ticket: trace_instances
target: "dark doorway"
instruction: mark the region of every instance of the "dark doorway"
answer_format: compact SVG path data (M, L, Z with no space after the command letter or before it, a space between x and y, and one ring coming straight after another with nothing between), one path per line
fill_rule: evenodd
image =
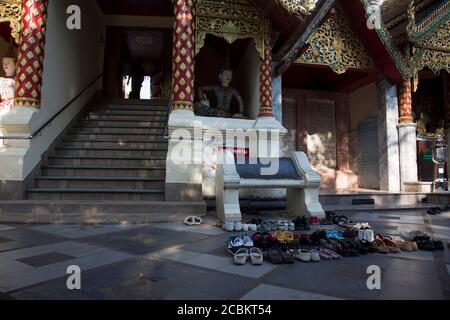
M163 84L165 80L171 77L171 39L172 35L171 30L165 29L133 28L131 27L108 27L106 37L105 56L104 89L104 95L111 98L132 99L160 99L164 96L163 89Z

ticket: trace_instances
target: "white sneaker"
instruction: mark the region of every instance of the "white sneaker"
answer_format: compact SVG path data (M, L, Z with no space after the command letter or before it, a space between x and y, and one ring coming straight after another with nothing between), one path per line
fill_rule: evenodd
M242 224L242 231L244 232L248 232L249 230L249 225L247 224Z
M305 262L310 262L311 260L311 255L309 251L303 249L299 249L299 250L295 252L294 257L299 260Z
M225 221L224 228L225 230L229 232L233 232L235 228L235 226L234 222L230 221Z
M245 235L245 237L244 235L242 239L243 241L243 245L248 248L250 248L254 246L254 244L251 238L250 237Z
M238 265L243 265L246 263L248 255L248 250L244 248L240 248L234 255L234 263Z
M238 221L239 222L235 222L234 226L234 230L237 231L242 231L242 223Z

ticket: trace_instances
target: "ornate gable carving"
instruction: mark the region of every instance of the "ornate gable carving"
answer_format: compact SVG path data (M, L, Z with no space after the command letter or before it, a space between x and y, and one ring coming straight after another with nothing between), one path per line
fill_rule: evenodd
M349 68L361 69L372 68L374 64L372 59L353 31L343 11L340 7L336 7L336 13L327 20L323 25L319 27L308 41L309 47L296 62L302 64L312 64L327 65L335 72L339 74L345 73Z
M0 0L0 22L9 22L12 30L11 35L15 40L18 45L19 42L19 37L21 26L20 22L22 15L22 5L21 0Z

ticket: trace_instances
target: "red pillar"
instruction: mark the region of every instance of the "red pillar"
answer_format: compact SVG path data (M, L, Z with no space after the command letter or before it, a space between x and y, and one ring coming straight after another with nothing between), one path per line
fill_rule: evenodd
M272 52L269 37L266 37L264 45L264 57L261 61L260 74L260 108L259 117L273 117L272 102Z
M404 124L413 123L412 104L412 90L411 81L409 80L405 80L399 89L399 100L400 104L399 109L399 122L400 124Z
M48 0L23 0L22 7L21 32L20 37L16 78L15 106L24 107L40 107L43 68L45 39L47 16Z
M173 110L186 110L193 111L194 93L195 46L194 33L194 5L193 0L174 0L174 11L175 19L173 33L173 52L172 85L172 104Z

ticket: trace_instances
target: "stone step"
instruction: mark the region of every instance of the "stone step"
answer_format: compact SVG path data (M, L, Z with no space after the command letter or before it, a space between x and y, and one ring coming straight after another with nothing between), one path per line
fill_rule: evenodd
M121 189L85 189L49 188L43 189L35 188L27 189L27 199L34 200L108 200L121 201L125 200L154 201L164 201L164 189L151 189L143 190Z
M155 141L160 142L167 142L167 139L163 138L161 134L145 134L145 135L133 133L134 134L124 134L119 132L115 133L103 133L81 132L71 132L66 135L66 139L77 139L95 141L106 141L117 140L119 139L123 141L134 141L151 142Z
M116 108L112 109L107 107L90 107L88 111L91 112L102 115L117 115L138 116L167 116L167 111L144 111L140 109L128 109L124 108L122 109Z
M85 157L63 156L50 156L49 159L49 165L62 165L101 166L121 166L144 167L154 166L161 167L165 167L166 161L165 157L142 158L130 157L118 157L114 158L110 157Z
M60 156L89 156L93 157L98 156L104 156L116 157L120 156L125 157L137 157L141 158L148 157L162 157L167 155L167 147L162 148L158 149L142 149L128 148L130 149L122 148L98 148L60 147L56 147L55 150L55 155Z
M89 112L85 115L84 119L103 121L156 121L165 122L167 118L166 116L158 115L145 115L113 114L104 114L93 112Z
M148 177L161 178L165 178L165 167L142 167L120 166L105 166L107 165L99 166L63 165L48 165L42 167L42 176L91 176L114 177L139 177L143 178Z
M79 126L84 127L96 127L119 128L165 128L165 122L157 121L117 121L111 120L107 121L87 120L80 120L78 123Z
M109 127L87 126L76 126L72 129L71 133L105 133L109 134L113 133L118 133L124 135L130 134L147 135L151 134L156 135L162 136L164 132L164 127L158 128L137 128L129 127L125 128L117 127Z
M89 107L92 108L105 108L113 110L117 109L122 110L146 111L163 111L167 112L168 110L168 106L158 106L138 105L132 105L112 104L93 104Z
M108 140L98 141L94 140L72 139L63 139L61 145L67 148L69 147L86 148L90 148L117 149L125 148L130 149L140 149L163 150L167 150L168 146L167 141L144 142L140 141L133 141L113 140Z
M104 224L127 223L152 223L176 221L182 221L187 215L195 215L202 216L206 215L206 204L203 202L175 202L153 201L106 201L98 200L90 201L80 200L76 201L60 200L46 201L48 200L22 200L18 201L0 201L0 223L29 223L52 224L56 223L63 224Z
M113 98L99 98L94 102L90 105L95 105L118 106L122 106L126 107L133 106L141 107L139 106L150 107L154 106L159 107L163 107L167 108L169 104L169 100L149 99L145 100L141 99L120 99L120 100Z
M61 177L57 176L42 176L36 178L36 188L53 189L59 188L64 189L129 189L133 190L152 189L157 189L161 190L164 189L165 183L165 178L151 178L129 177L101 177L91 176L87 177L79 176L70 176L72 177L64 176Z

